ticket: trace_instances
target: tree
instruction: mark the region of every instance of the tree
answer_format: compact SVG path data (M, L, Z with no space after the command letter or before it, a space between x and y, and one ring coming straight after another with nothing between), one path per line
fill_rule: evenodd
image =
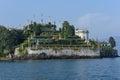
M10 52L14 53L14 51L16 47L17 46L25 40L26 38L23 34L23 30L16 29L12 29L7 33L9 34L5 36L7 37L5 48L7 50Z
M3 52L3 54L6 53L14 53L14 51L15 47L16 47L26 39L26 38L23 34L23 30L15 29L8 29L5 27L0 25L0 57Z
M116 43L114 38L112 36L109 38L109 42L112 48L116 47Z
M40 26L36 25L38 26L34 26L34 31L35 35L40 35L41 33L41 31Z
M6 29L8 28L3 27L5 26L0 25L0 50L2 53L5 48L7 43L6 40L8 40L8 37L7 37L9 33L10 32Z
M71 31L71 36L74 36L75 34L75 28L72 24L70 27Z
M68 21L64 21L62 25L61 33L64 38L71 37L69 36L74 36L75 34L75 29L73 25L70 25Z

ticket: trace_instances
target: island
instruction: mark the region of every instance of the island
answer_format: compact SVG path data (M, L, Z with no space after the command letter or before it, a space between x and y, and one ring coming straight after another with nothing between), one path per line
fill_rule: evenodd
M0 60L11 60L9 59L16 60L30 60L49 59L76 59L91 58L95 58L114 57L118 57L118 52L116 48L116 43L113 37L110 37L108 41L99 41L94 39L90 39L89 36L89 31L86 29L77 29L67 21L64 21L61 26L62 27L57 28L57 26L55 22L53 23L50 22L46 23L38 23L34 21L31 21L29 24L25 25L23 29L11 28L6 27L1 25L0 28L0 37L1 35L0 42L1 42L0 49Z

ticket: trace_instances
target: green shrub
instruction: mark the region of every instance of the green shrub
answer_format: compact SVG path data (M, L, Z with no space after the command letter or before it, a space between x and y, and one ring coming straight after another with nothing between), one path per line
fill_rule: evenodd
M0 52L0 57L5 57L7 55L1 51Z

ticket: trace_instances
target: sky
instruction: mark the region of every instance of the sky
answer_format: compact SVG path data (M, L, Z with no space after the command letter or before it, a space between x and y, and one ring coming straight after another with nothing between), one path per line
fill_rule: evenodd
M88 29L89 31L90 38L99 39L103 38L107 38L111 36L120 36L120 0L0 0L0 24L8 27L21 28L25 25L29 23L30 23L31 20L39 22L43 19L43 22L46 23L49 21L53 22L57 22L56 23L59 28L63 22L63 21L67 20L70 24L75 26L76 29Z

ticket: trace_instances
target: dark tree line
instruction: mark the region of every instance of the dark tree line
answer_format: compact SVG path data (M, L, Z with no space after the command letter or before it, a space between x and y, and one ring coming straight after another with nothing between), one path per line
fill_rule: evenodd
M7 53L5 54L10 53L14 53L15 47L16 47L26 39L26 38L23 33L23 30L15 29L7 29L6 27L2 26L0 26L0 52L3 53Z

